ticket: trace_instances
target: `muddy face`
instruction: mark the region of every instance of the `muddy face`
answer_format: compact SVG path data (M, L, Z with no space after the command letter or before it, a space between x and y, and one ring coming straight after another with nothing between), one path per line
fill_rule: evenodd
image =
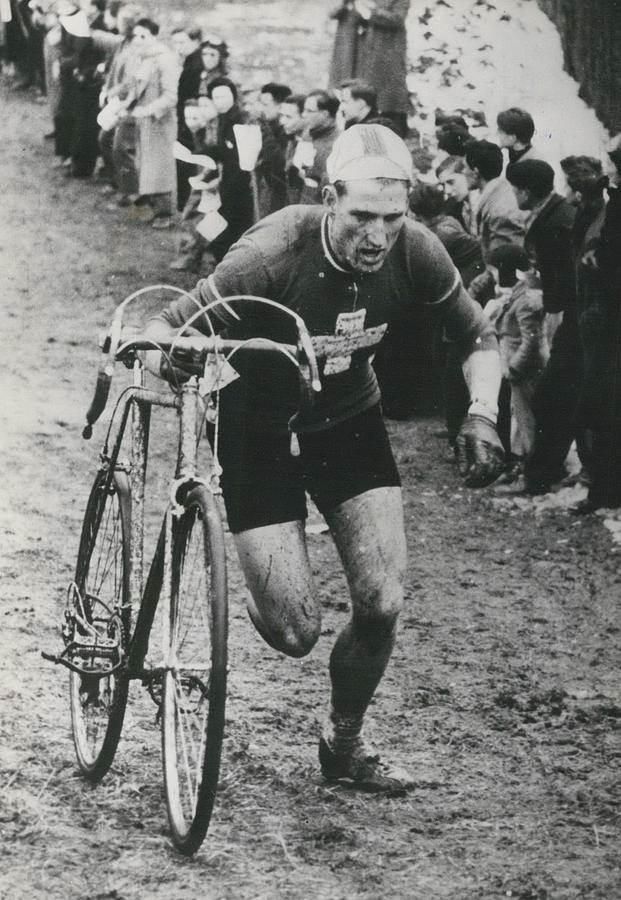
M406 182L392 179L374 179L370 180L347 182L343 195L339 196L332 185L326 191L325 201L330 211L329 231L332 248L338 258L360 273L370 273L378 271L396 240L406 218L409 189Z

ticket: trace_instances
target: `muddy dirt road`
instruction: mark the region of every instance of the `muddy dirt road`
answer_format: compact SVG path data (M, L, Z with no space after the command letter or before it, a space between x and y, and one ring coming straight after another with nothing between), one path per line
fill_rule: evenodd
M491 492L462 490L433 419L390 424L404 480L410 555L406 610L394 659L373 706L371 735L393 758L414 770L417 787L405 798L366 797L322 784L316 758L317 729L327 701L326 659L346 613L345 586L330 540L326 535L313 537L311 551L325 612L324 635L307 660L288 660L264 646L247 622L238 575L232 578L231 687L221 789L211 833L195 860L179 859L167 838L155 707L138 687L132 691L128 721L113 769L99 788L90 788L75 773L64 676L40 660L39 651L57 646L56 624L76 552L80 521L101 433L88 446L79 436L95 372L98 336L116 303L138 285L166 279L173 239L110 212L92 185L68 181L50 168L52 150L40 139L47 125L43 108L2 88L3 132L0 168L4 221L0 239L2 372L2 548L0 596L0 896L18 900L183 900L191 898L396 898L478 900L506 897L537 900L621 898L619 819L621 807L620 565L616 548L597 517L576 522L566 512L499 505ZM169 453L170 422L158 430L156 470Z

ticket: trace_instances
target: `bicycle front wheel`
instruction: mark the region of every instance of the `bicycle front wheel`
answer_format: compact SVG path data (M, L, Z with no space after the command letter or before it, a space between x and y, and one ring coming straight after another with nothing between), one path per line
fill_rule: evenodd
M129 621L129 537L130 495L127 475L116 471L111 480L104 470L97 474L89 497L83 523L74 583L71 588L69 614L73 621L73 635L77 644L74 662L79 663L82 672L70 672L70 702L73 738L78 764L82 772L90 781L97 782L106 774L114 758L122 728L128 696L128 681L122 665L127 646ZM107 676L105 668L116 669Z
M184 512L173 528L170 604L168 620L168 668L164 681L162 720L162 738L165 792L173 841L178 850L187 855L194 853L203 841L209 825L216 794L224 729L227 664L228 615L224 537L219 513L211 493L203 487L197 487L188 494Z

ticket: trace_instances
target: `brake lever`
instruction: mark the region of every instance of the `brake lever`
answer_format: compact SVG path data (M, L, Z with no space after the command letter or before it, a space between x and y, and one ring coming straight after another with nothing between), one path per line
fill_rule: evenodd
M92 426L99 418L106 406L109 394L114 368L114 362L120 340L122 324L121 316L115 316L112 322L110 330L103 343L94 395L86 415L86 423L81 436L88 441L92 436Z

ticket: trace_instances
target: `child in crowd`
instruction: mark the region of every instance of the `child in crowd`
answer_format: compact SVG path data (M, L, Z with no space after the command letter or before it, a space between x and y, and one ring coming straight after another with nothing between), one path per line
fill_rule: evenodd
M529 261L523 249L519 245L506 244L491 251L488 267L496 283L496 297L488 302L484 310L495 325L499 343L503 376L510 389L510 453L507 458L507 468L500 481L510 483L516 480L523 471L524 460L532 450L535 433L535 424L532 405L535 388L549 356L549 350L543 327L545 315L538 276L529 267Z

